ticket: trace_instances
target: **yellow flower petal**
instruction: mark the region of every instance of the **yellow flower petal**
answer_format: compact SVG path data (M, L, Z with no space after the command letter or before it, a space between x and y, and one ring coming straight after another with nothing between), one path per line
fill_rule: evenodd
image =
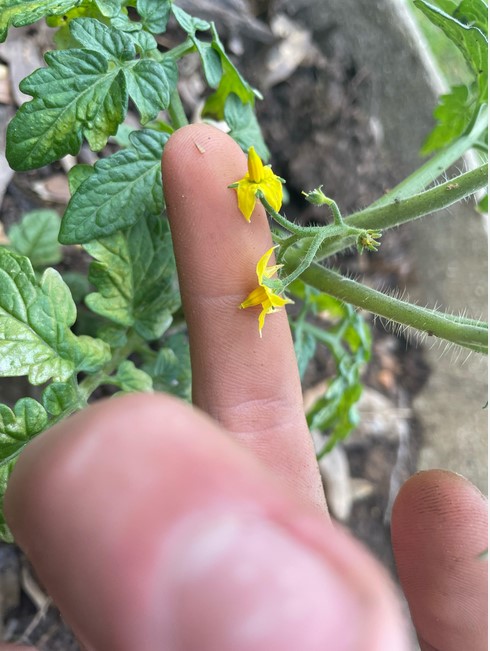
M260 158L255 151L254 147L250 146L248 153L248 171L249 177L251 182L256 183L260 183L263 178L264 167L262 162Z
M237 193L238 205L240 211L249 223L256 203L255 191L251 187L251 185L248 181L242 180L236 189Z
M276 212L281 209L282 201L282 183L279 177L277 177L269 166L264 166L260 158L255 151L253 147L250 147L248 155L248 171L243 178L230 185L237 190L238 206L247 221L250 221L257 200L256 196L258 191L262 192L266 200Z
M240 308L244 309L250 307L262 304L267 298L264 287L260 286L252 291L244 301L240 304Z
M271 277L267 273L267 265L274 250L278 246L273 246L260 258L256 266L256 271L259 285L263 285L263 278L265 274L267 277Z
M277 213L281 209L283 196L282 183L278 177L273 173L270 167L264 167L264 177L260 184L260 189L263 193L266 200Z
M241 304L239 308L246 308L261 305L262 309L258 317L259 327L259 333L261 337L266 315L278 311L285 305L294 302L289 299L278 295L269 287L263 284L263 278L271 278L281 265L266 266L274 250L278 246L274 246L269 249L259 260L256 266L256 270L258 281L258 285Z

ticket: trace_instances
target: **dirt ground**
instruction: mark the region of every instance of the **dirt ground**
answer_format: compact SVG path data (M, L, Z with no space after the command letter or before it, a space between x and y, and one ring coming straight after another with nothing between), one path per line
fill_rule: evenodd
M263 92L265 101L258 103L257 110L276 173L286 179L291 203L285 208L289 218L308 224L323 218L301 198L301 192L323 184L325 193L336 198L345 215L372 202L395 182L379 141L377 123L363 110L360 98L370 91L370 80L349 55L349 45L332 26L325 35L330 51L320 53L306 27L292 19L282 5L257 1L247 6L243 3L216 3L215 7L236 7L255 10L255 21L247 19L248 30L242 31L224 10L218 9L218 26L225 42L240 59L245 76ZM335 515L381 559L395 577L389 531L390 509L399 486L415 469L422 434L411 409L414 398L425 385L429 371L422 349L378 321L373 323L373 356L364 373L366 388L361 404L362 423L357 431L334 453L337 465L325 464L325 482ZM14 546L0 545L0 639L35 644L40 651L71 651L78 648L20 552ZM5 230L23 213L37 207L54 206L61 213L67 198L66 176L63 168L55 164L42 170L14 175L7 183L0 214ZM347 254L336 263L351 274L362 275L366 284L391 290L405 285L413 271L402 229L385 234L378 254ZM325 351L320 351L306 374L305 394L328 376L329 360ZM184 71L183 96L193 100L203 92L197 65L191 62ZM4 124L10 116L15 99L11 97L0 106ZM43 31L28 36L38 50L45 35ZM92 154L84 149L81 160L90 160ZM267 72L264 78L261 62L266 61ZM0 393L6 392L6 383L0 383ZM8 70L13 66L0 54ZM186 106L191 116L194 106ZM19 384L18 391L24 391L25 385Z

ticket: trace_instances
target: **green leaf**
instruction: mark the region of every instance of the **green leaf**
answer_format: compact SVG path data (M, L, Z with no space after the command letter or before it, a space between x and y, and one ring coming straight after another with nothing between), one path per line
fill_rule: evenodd
M467 86L460 85L452 88L450 93L441 96L439 100L439 104L434 113L434 117L437 119L438 123L434 130L430 133L423 145L421 152L423 156L443 147L462 135L465 131L472 118L474 110L474 104L469 97Z
M71 168L68 173L68 179L70 194L74 195L82 183L90 177L94 172L93 166L86 164L78 164Z
M327 443L320 456L333 448L338 441L346 437L357 424L359 419L356 406L362 391L361 372L370 355L371 347L370 331L362 316L351 306L308 286L303 281L297 280L288 287L288 292L305 303L298 317L290 319L293 330L300 371L304 369L318 344L326 346L336 365L336 375L329 379L325 394L319 398L307 413L307 421L310 428L321 431L329 436ZM320 313L329 318L328 327L321 328L307 319L309 314L316 315Z
M62 14L73 8L81 4L84 0L0 0L0 42L4 41L10 26L19 27L31 24L46 16Z
M163 346L158 352L153 354L152 358L145 363L143 368L153 379L153 389L160 391L174 395L190 402L191 398L191 369L188 339L184 334L178 333L165 338Z
M147 216L125 231L120 231L106 238L86 244L84 248L96 261L91 264L89 278L98 291L87 296L86 303L91 310L117 324L133 328L143 339L152 340L159 338L169 326L172 320L171 314L180 306L180 299L176 288L175 265L168 223L157 216Z
M141 122L143 125L155 118L160 110L167 107L170 101L170 84L165 69L161 63L148 59L142 59L135 66L130 69L125 70L126 80L129 94L134 102L141 116Z
M115 63L120 63L134 59L136 53L134 43L131 37L125 33L108 26L97 20L86 18L81 18L72 21L70 24L70 30L73 37L81 46L89 50L97 52L105 56L106 59Z
M61 248L58 242L58 235L60 227L60 216L53 210L37 210L25 214L20 222L12 226L8 232L11 246L17 253L28 257L35 268L40 268L59 263L62 258Z
M223 74L223 68L219 54L210 43L201 41L193 35L191 38L200 56L206 80L209 86L214 89L218 87Z
M28 259L0 247L0 285L2 289L0 296L0 376L11 377L27 375L32 385L42 384L51 379L55 381L65 381L80 370L95 371L107 361L110 355L109 348L102 342L86 337L76 337L69 328L76 320L76 309L68 288L56 270L50 268L45 271L41 279L37 281L31 264Z
M225 102L224 114L224 118L230 128L229 134L240 146L246 153L252 145L262 160L267 161L270 157L270 153L264 141L255 113L251 104L243 104L239 97L234 93L230 93Z
M126 3L126 0L95 0L96 4L103 15L111 18L117 16L120 12L122 8Z
M42 397L42 401L45 411L54 416L58 416L64 413L71 413L77 409L80 405L79 397L76 390L72 384L66 383L54 382L47 387L43 393Z
M184 31L189 35L194 35L196 31L206 31L211 28L211 24L203 19L193 17L182 9L174 4L171 4L172 12L177 22Z
M126 360L120 364L115 375L110 378L111 383L112 383L119 387L125 392L149 392L153 391L153 384L151 376L142 370L137 368L132 361Z
M118 126L124 119L127 108L127 93L125 77L118 66L109 67L107 59L98 52L81 49L47 52L45 58L48 68L39 69L21 82L20 88L24 93L32 95L34 99L22 105L8 126L6 156L13 170L23 171L46 165L68 154L77 155L84 135L93 151L103 148L109 136L115 134Z
M92 288L85 273L84 274L76 271L68 271L62 273L63 280L68 287L75 303L78 304L82 303L86 295L90 292Z
M21 398L12 409L0 403L0 539L10 543L14 540L6 524L3 512L3 500L9 478L19 454L31 439L47 427L48 419L45 408L32 398Z
M169 134L147 129L130 134L131 148L116 153L97 162L94 168L94 173L81 184L70 201L62 221L59 239L63 244L83 243L109 235L133 224L147 214L157 215L163 211L163 195L161 177L161 158L164 145L169 138Z
M11 461L0 465L0 540L7 543L14 543L14 538L6 522L4 514L3 501L9 477L15 465L15 461Z
M8 127L6 155L11 166L17 170L28 170L50 163L69 153L78 154L84 136L92 150L99 150L104 147L109 136L114 135L126 116L128 103L128 88L145 122L168 106L174 82L174 70L165 63L138 58L134 37L92 18L78 18L70 22L69 27L73 40L85 47L46 53L45 58L48 67L36 71L20 83L22 92L33 96L33 100L23 104Z
M451 14L426 0L414 0L414 4L438 27L442 30L461 51L469 67L475 75L478 84L480 101L486 101L488 94L488 51L486 5L482 0L463 0Z
M255 101L255 96L260 97L260 94L249 85L241 75L228 56L213 24L211 25L212 35L212 47L216 52L221 60L222 72L218 88L206 101L203 111L203 115L215 118L221 120L224 116L224 112L226 101L230 93L234 93L239 97L243 104L250 104L253 108Z
M294 332L294 348L297 360L300 378L303 379L308 365L315 353L317 346L317 342L314 336L310 332L305 332L303 328L296 328Z
M171 0L160 0L159 2L155 2L155 0L137 0L136 5L137 10L141 18L144 28L150 32L158 34L165 32L172 5Z

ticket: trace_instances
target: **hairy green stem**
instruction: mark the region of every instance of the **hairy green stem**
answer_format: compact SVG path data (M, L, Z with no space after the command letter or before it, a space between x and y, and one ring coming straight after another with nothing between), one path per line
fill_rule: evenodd
M394 227L448 207L466 197L483 188L487 185L488 173L488 163L475 169L460 175L440 185L406 199L393 201L387 205L374 205L355 213L344 219L345 224L361 228L368 228L381 230ZM349 242L343 241L327 242L321 248L316 260L322 260L352 245L353 241Z
M405 199L424 189L457 161L470 149L479 142L488 127L487 107L483 105L474 122L469 128L467 133L459 138L447 147L436 154L389 192L372 204L372 208L386 205L395 199L400 200Z
M412 327L430 336L438 337L478 352L486 352L488 331L486 324L414 305L397 299L365 286L336 272L313 263L301 276L302 280L313 287L346 302L402 325ZM298 251L290 250L285 266L286 271L295 269L300 263Z

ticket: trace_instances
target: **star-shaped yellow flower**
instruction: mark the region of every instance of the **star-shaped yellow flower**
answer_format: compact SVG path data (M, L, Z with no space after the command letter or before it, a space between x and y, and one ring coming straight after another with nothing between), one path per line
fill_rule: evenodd
M277 311L286 304L294 302L289 299L281 297L273 292L274 291L264 284L264 278L271 278L283 265L266 266L273 252L276 247L272 247L261 257L256 266L256 270L258 281L258 287L251 292L245 300L241 303L240 308L246 308L261 305L262 310L258 317L259 325L259 333L261 337L266 315Z
M275 175L270 166L264 166L260 158L255 151L254 147L250 147L248 154L248 171L242 179L229 186L237 190L238 206L245 218L249 223L257 200L257 193L261 191L265 199L276 212L280 210L282 203L282 181L279 177Z

